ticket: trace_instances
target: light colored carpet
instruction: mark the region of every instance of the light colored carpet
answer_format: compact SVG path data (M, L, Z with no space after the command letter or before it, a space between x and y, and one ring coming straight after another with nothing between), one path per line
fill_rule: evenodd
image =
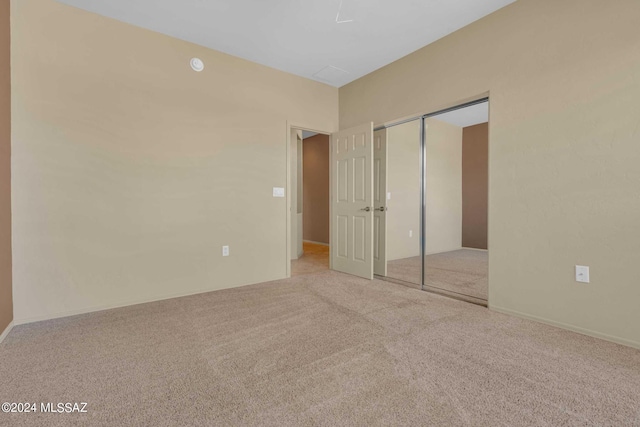
M0 414L1 426L58 426L81 425L118 426L369 426L373 425L486 426L640 426L640 351L533 322L496 313L474 305L382 281L369 281L330 271L289 279L16 327L0 346L0 400L23 402L88 402L89 414Z
M329 269L330 263L329 257L330 255L330 250L329 246L307 242L303 242L303 255L299 259L291 261L291 273L292 277L325 271Z
M488 300L488 253L484 251L479 251L467 249L453 251L426 256L425 284L433 287L460 294L470 296L484 300ZM387 262L387 276L393 278L418 285L420 284L421 266L420 256Z

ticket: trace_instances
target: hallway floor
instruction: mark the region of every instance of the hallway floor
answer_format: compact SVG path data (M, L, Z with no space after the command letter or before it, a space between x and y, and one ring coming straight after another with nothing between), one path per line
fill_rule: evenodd
M291 261L291 277L320 272L328 270L330 265L329 256L329 246L304 241L303 244L303 254L299 259Z

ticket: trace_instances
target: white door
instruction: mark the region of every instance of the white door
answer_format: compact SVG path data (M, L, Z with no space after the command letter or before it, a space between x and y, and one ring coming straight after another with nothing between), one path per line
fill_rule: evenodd
M386 242L387 190L387 130L383 129L378 131L374 132L374 222L373 230L374 254L374 274L381 276L387 276Z
M331 203L331 246L332 269L373 280L373 123L368 124L331 134L332 163L331 170L332 198Z

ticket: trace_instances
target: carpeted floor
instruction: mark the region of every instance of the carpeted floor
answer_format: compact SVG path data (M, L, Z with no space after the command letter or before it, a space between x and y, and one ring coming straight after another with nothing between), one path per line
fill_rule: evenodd
M329 258L330 254L330 249L328 245L324 245L307 242L303 242L303 254L299 259L291 261L291 273L292 277L329 270L330 262Z
M453 251L426 256L425 284L440 289L485 300L488 300L488 252L467 249ZM421 261L419 256L387 262L387 276L419 285L421 272Z
M0 426L57 426L80 425L121 426L313 426L317 425L540 426L640 426L640 351L541 324L496 313L474 305L390 283L365 280L329 271L284 280L15 327L0 347L0 402L88 402L88 414L0 414Z

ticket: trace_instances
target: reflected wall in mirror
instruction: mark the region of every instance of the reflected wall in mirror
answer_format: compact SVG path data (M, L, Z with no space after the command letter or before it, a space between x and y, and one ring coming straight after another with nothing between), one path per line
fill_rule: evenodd
M414 284L419 287L421 283L422 269L420 251L420 188L421 184L420 145L420 120L415 120L410 122L394 126L387 129L387 205L388 209L386 213L387 240L386 244L387 262L387 277Z
M482 103L425 119L426 164L425 191L426 195L425 230L425 269L424 282L425 288L484 301L488 300L487 204L488 194L488 103Z

